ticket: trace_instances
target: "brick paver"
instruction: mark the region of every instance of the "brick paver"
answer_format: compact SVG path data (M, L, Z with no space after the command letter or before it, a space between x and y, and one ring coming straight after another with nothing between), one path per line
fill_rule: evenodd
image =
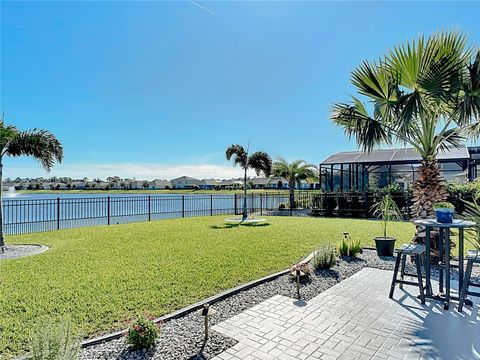
M405 286L404 290L396 289L394 300L388 299L388 294L392 272L377 269L365 268L358 273L320 294L308 303L277 295L240 314L214 326L214 330L238 340L238 344L217 356L213 360L255 360L358 359L480 359L480 307L477 302L473 309L468 306L461 315L454 309L444 311L441 303L427 300L427 304L422 306L417 298L418 288Z

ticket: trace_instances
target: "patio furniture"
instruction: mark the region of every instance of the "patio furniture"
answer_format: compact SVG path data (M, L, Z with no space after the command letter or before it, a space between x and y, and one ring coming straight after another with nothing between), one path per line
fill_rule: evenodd
M421 261L425 254L425 246L417 244L404 244L398 249L394 272L390 291L389 298L392 298L393 296L396 284L399 284L399 287L402 288L404 284L411 285L419 287L421 303L425 305L425 298L422 275L421 266ZM407 273L405 270L407 256L413 256L416 267L416 274ZM404 280L404 276L417 277L418 282ZM397 278L399 269L400 267L400 279Z
M450 299L459 300L459 297L451 296L450 291L450 269L457 266L459 270L459 282L458 293L460 294L463 286L464 268L464 229L476 226L475 222L454 219L452 223L440 223L433 219L414 220L414 225L425 227L426 235L426 260L425 264L426 282L426 298L430 298L436 300L444 302L444 309L449 310ZM450 229L457 228L459 231L459 266L450 264ZM431 244L430 232L432 228L439 228L439 260L438 264L431 264L430 248ZM439 270L439 291L442 295L434 295L432 290L430 268L435 268ZM471 305L471 302L467 299L465 303ZM443 296L443 288L445 282L445 293ZM444 272L446 276L443 278Z
M475 296L480 297L480 292L475 292L469 291L469 287L472 286L476 287L480 287L480 283L475 283L471 281L471 275L474 262L475 263L480 263L480 255L479 251L473 250L468 252L467 257L467 265L465 273L465 278L463 282L463 286L460 295L458 310L461 313L468 295L472 295Z

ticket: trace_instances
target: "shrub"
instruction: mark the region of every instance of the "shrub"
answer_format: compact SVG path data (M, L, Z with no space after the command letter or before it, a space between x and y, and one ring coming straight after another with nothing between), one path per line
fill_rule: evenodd
M345 256L354 257L359 253L362 251L361 246L361 244L359 240L356 241L347 239L348 238L343 238L338 247L338 251L341 256Z
M401 212L396 203L391 196L387 194L382 197L381 201L376 204L374 204L372 208L374 215L382 221L383 235L384 238L387 238L387 228L390 221L398 221L402 219Z
M438 202L433 205L434 210L435 209L454 209L454 205L448 202Z
M336 263L336 257L335 248L330 245L324 245L319 248L314 254L312 261L312 266L316 269L328 269Z
M128 331L127 338L127 342L131 347L133 349L147 349L154 345L155 342L159 335L159 332L156 325L150 320L144 317L141 317L132 323Z
M45 322L40 324L39 328L31 338L29 349L29 354L25 359L32 360L49 360L53 359L58 360L75 360L78 358L80 351L80 337L74 334L72 327L70 322L63 320L58 323Z

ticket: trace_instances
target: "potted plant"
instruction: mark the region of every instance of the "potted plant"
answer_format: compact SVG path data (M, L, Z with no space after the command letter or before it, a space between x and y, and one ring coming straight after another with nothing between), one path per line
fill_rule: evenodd
M397 221L402 219L401 213L396 203L391 196L387 194L382 197L381 201L373 206L374 214L381 220L382 224L383 233L383 237L375 237L376 248L378 256L393 256L394 248L396 239L392 237L387 236L387 229L389 221Z
M439 202L435 204L434 203L433 209L434 207L437 222L442 223L450 223L453 221L454 211L455 210L454 205L448 202Z

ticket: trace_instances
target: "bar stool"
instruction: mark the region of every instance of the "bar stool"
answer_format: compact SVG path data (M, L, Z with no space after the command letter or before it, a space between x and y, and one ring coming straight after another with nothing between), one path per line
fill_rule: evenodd
M480 263L480 255L479 251L472 250L467 253L467 265L465 273L465 277L464 279L459 301L458 310L461 313L468 295L472 295L475 296L480 297L480 292L475 292L469 291L469 287L472 286L476 287L480 287L480 283L475 283L471 281L471 275L474 263Z
M390 300L393 296L396 284L398 283L400 288L402 288L403 284L418 286L420 291L420 295L421 303L425 305L425 297L422 277L421 266L421 262L425 255L425 246L418 244L403 244L397 251L397 255L391 287L389 296ZM407 256L413 256L416 266L417 274L405 273L406 260ZM408 276L417 277L418 282L408 281L404 280L404 276ZM399 268L400 270L400 279L397 279Z

